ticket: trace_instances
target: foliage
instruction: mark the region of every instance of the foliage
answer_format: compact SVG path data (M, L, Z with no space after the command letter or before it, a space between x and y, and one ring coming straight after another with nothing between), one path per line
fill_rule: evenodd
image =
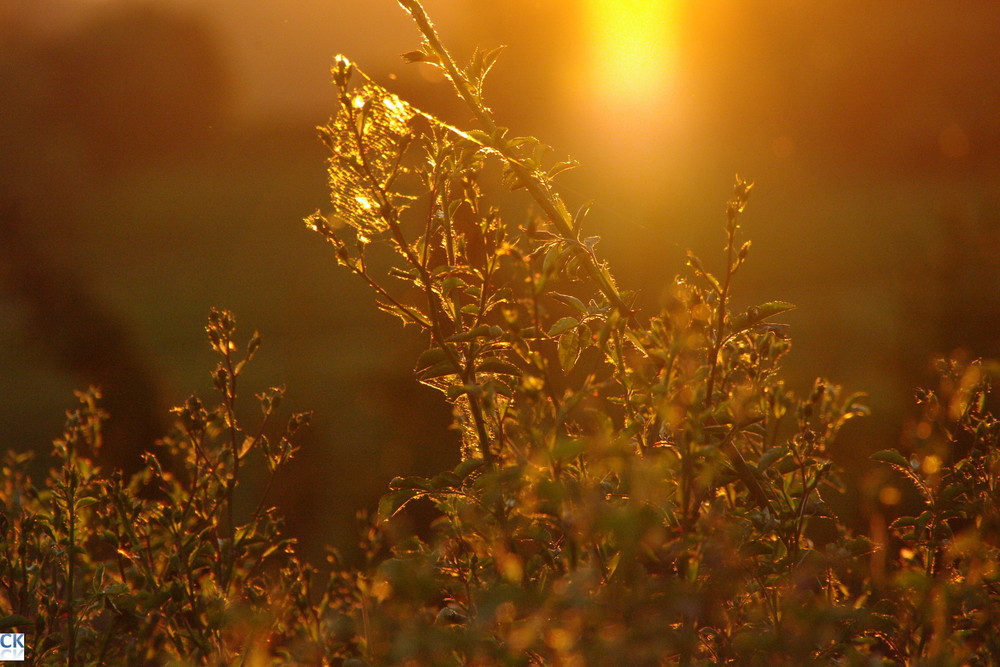
M337 562L322 575L298 561L264 495L242 519L235 498L248 457L261 457L272 477L294 452L292 436L307 418L296 414L282 437L266 435L282 390L261 392L262 424L248 431L237 418L237 380L260 343L255 334L238 362L231 314L212 311L208 336L221 361L212 376L221 400L209 410L194 396L176 411L177 431L165 440L170 466L149 455L146 470L128 483L95 469L88 458L101 442L97 392L85 392L56 448L61 464L40 491L19 473L24 457L7 459L0 592L4 627L30 628L38 662L157 664L620 664L987 664L1000 653L997 482L1000 466L1000 426L983 408L990 381L983 365L944 364L941 390L919 393L923 416L913 460L889 449L874 456L911 481L917 508L866 538L843 526L829 502L844 486L827 452L846 422L867 413L862 398L821 379L804 398L793 396L779 377L779 363L789 348L786 327L772 320L793 307L776 300L737 313L731 306L735 280L750 252L740 224L753 184L738 177L725 211L723 264L715 271L689 253L690 277L675 279L654 316L642 315L596 252L598 238L586 235L587 208L572 213L555 189L556 175L574 165L532 137L510 137L484 102L484 79L500 52L477 52L464 69L448 53L417 0L400 0L424 35L424 44L405 59L441 68L480 126L464 132L422 112L373 82L343 56L334 65L339 112L320 132L330 151L331 212L306 221L332 245L337 261L371 287L379 307L422 332L428 342L414 373L453 405L464 460L432 478L395 478L365 533L366 565L347 569ZM419 537L402 520L413 502L431 502L439 514L427 536ZM503 189L526 194L531 209L519 223L496 203L511 201ZM894 507L902 493L891 484L881 494Z
M220 360L212 375L221 400L210 409L195 395L175 410L176 430L161 442L169 468L154 454L145 454L145 469L127 481L119 473L107 474L94 466L105 415L98 406L99 390L78 392L81 407L68 413L64 435L54 445L59 464L39 488L23 472L30 455L9 453L4 463L4 486L0 492L3 532L0 542L0 627L27 632L30 654L35 664L229 664L232 660L270 654L294 656L304 634L315 631L301 612L310 608L307 570L290 556L292 541L281 536L281 522L266 503L267 489L250 515L238 519L236 495L240 469L255 458L262 459L270 474L267 486L292 455L294 434L309 421L309 413L294 414L277 438L267 432L285 390L274 386L257 395L263 417L255 428L246 428L237 417L237 380L260 346L259 334L252 335L242 359L236 360L235 320L229 312L212 310L207 331Z
M375 573L366 650L375 663L481 664L811 663L928 658L947 662L989 652L961 639L987 629L997 602L992 589L945 572L946 526L957 516L986 520L989 491L950 491L966 505L947 514L927 483L921 486L931 507L915 521L929 580L914 582L909 548L896 563L892 544L851 534L826 503L842 486L826 450L849 419L866 414L861 395L842 396L839 388L821 379L802 400L787 392L776 370L789 345L784 327L770 321L792 306L773 301L737 314L730 306L733 283L751 248L741 237L741 218L752 184L739 178L726 209L724 266L717 276L690 254L691 280L677 278L657 315L643 319L596 253L597 238L585 236L586 207L573 216L556 191L555 176L574 162L551 160L549 147L498 126L483 98L483 80L499 52L476 52L468 66L460 67L442 44L418 1L402 1L424 36L424 45L404 58L442 69L480 128L457 130L397 99L340 57L334 71L341 110L322 133L331 152L332 216L313 215L307 223L333 244L339 262L372 287L382 308L424 332L429 346L415 366L419 380L442 391L455 408L465 459L455 470L430 478L396 478L380 506L380 518L390 521L415 499L430 499L441 513L431 539L401 538ZM497 167L507 189L525 191L534 210L520 226L495 206L501 194L487 181ZM968 534L979 578L995 575L978 530ZM389 272L380 275L370 257L382 247L392 250ZM996 446L996 430L979 425L982 453ZM954 593L937 592L936 584L962 580ZM965 480L970 458L953 474Z

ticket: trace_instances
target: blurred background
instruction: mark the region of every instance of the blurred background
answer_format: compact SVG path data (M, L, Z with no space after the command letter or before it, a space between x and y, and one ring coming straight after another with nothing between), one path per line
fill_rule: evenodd
M275 384L288 385L287 406L317 413L296 463L278 482L274 499L311 555L327 542L348 549L355 540L355 511L372 507L392 476L433 473L459 460L447 407L408 372L424 341L376 308L364 286L336 267L329 247L301 224L302 216L327 205L324 153L314 131L336 107L328 72L334 54L343 52L375 78L419 107L466 127L470 122L434 69L400 61L420 40L401 9L391 0L213 0L0 0L0 447L48 453L74 389L100 383L111 418L105 464L129 469L168 425L168 409L195 391L208 398L213 360L202 329L211 305L235 310L244 336L260 328L266 345L243 385L248 394ZM912 428L913 386L931 381L933 355L997 356L1000 344L1000 3L957 0L946 4L855 0L827 4L771 0L425 0L448 45L462 59L476 46L507 45L487 92L500 123L543 140L584 163L564 180L571 208L593 198L592 225L623 286L640 288L645 303L654 305L692 247L709 267L721 265L723 208L736 172L757 182L744 223L754 248L735 293L738 307L778 298L795 303L787 381L804 393L818 374L869 394L874 416L845 430L835 457L856 480L846 505L866 484L868 452L905 443Z

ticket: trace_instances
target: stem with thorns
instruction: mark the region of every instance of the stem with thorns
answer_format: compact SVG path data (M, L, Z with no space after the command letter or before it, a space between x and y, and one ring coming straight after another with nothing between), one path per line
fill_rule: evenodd
M531 171L519 161L494 120L490 111L474 92L467 79L440 40L435 28L426 14L419 0L398 0L401 6L410 14L427 43L439 59L456 91L491 138L492 147L503 157L533 199L555 226L559 233L568 241L576 239L577 235L573 228L572 216L561 199L536 172ZM630 320L634 314L632 308L626 303L609 276L589 250L574 244L569 244L578 248L589 274L598 284L602 293L615 308Z

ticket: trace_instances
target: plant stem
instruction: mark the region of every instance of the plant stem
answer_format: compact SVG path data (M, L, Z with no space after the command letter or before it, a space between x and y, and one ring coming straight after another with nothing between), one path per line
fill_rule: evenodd
M66 582L67 590L66 594L67 618L68 650L67 665L72 667L76 664L75 655L75 636L76 632L75 621L74 595L75 583L75 557L76 485L77 479L75 470L70 468L67 482L66 495L69 520L67 558L67 578ZM73 465L72 457L68 465Z
M379 215L386 224L392 236L393 240L408 262L418 271L426 293L430 318L429 328L433 339L445 353L454 368L457 376L467 383L475 383L474 357L470 357L464 365L452 348L447 345L445 336L440 327L441 314L433 286L434 280L427 267L415 253L402 233L397 212L385 187L375 176L363 149L364 139L353 116L355 112L352 104L342 101L343 107L351 116L354 139L356 143L361 167L377 200ZM477 397L467 394L479 442L480 451L484 460L489 464L495 462L485 424L485 420Z
M560 234L567 239L576 239L576 234L572 227L572 217L557 194L553 193L543 179L528 169L519 161L494 120L489 110L478 97L440 40L435 28L426 14L419 0L399 0L400 5L410 14L427 43L439 58L456 91L469 108L491 138L492 146L505 160L536 203L553 223ZM579 248L589 274L599 286L600 290L613 306L630 319L634 316L631 307L625 303L617 289L599 265L595 257L583 247L575 246Z
M709 362L710 366L706 388L705 404L708 408L712 407L714 387L719 355L724 342L725 320L732 277L735 272L734 259L736 225L734 220L730 220L727 230L727 264L726 277L720 292L716 316L717 320L716 324L715 337L710 353Z

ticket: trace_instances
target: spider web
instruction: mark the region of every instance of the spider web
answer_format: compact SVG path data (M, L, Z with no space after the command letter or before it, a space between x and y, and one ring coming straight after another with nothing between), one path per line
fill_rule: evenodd
M407 202L405 197L390 190L391 180L406 169L401 164L403 155L413 136L412 120L418 113L407 103L378 85L369 83L353 91L349 102L350 108L343 108L331 123L320 129L325 142L334 155L329 162L328 174L334 215L364 234L373 234L385 231L387 225L384 207L404 207Z

